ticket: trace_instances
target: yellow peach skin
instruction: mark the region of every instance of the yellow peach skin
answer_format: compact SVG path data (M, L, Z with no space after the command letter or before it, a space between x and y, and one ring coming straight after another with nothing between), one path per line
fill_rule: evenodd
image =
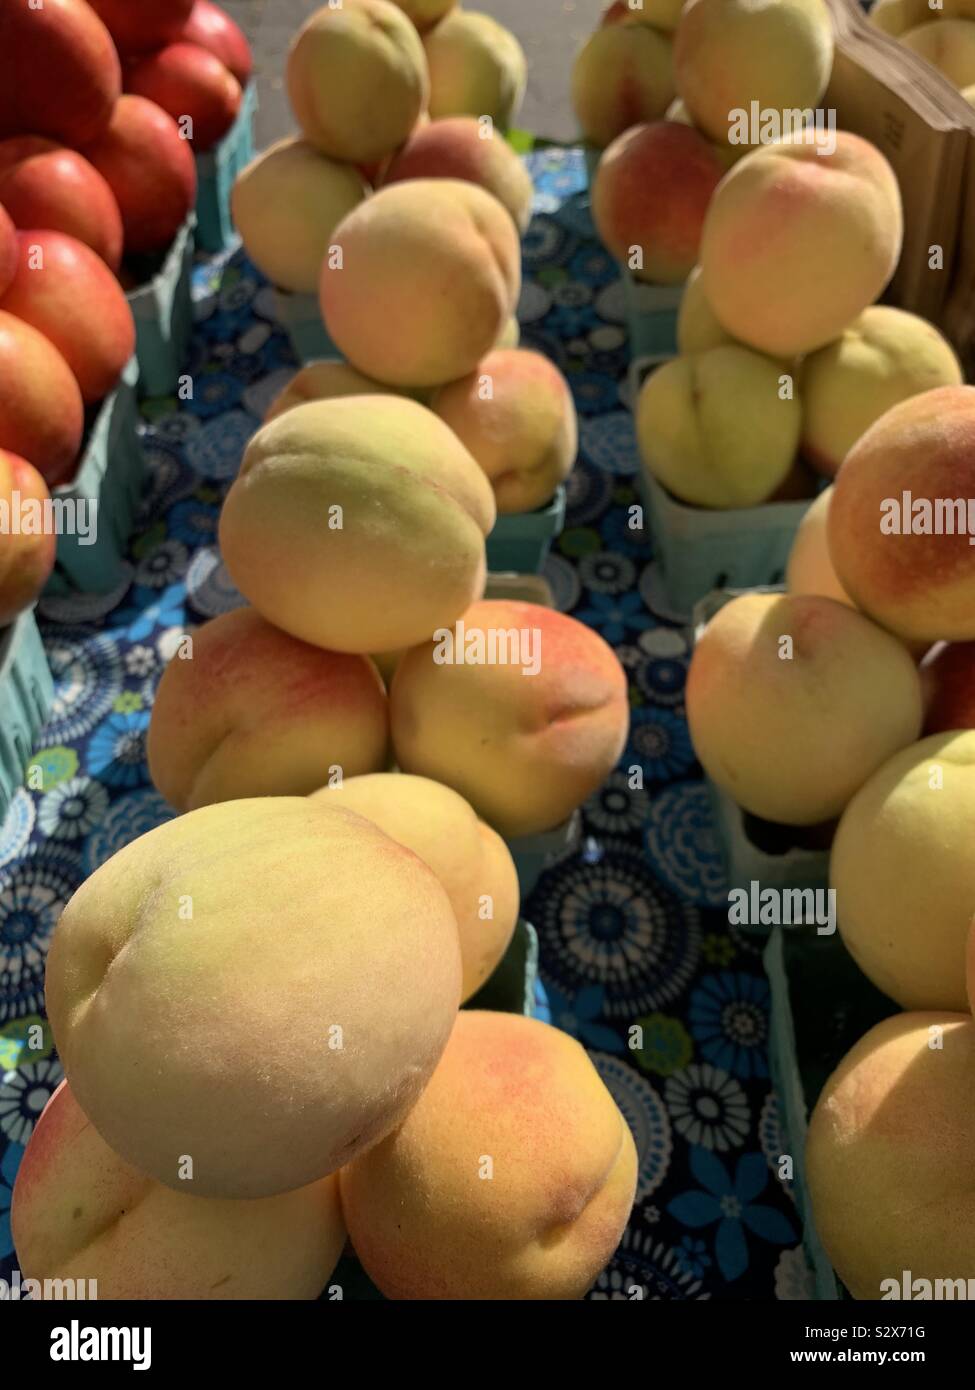
M524 349L496 349L483 359L473 374L441 388L431 399L431 409L450 427L479 464L493 487L499 514L524 513L546 505L574 465L578 443L578 424L570 386L556 367L541 354Z
M177 1192L201 1197L256 1198L292 1191L329 1174L397 1126L412 1107L446 1044L459 1001L461 970L456 920L445 892L428 866L370 822L345 810L284 797L224 803L188 813L138 838L101 866L74 895L58 922L47 961L46 1000L57 1049L76 1099L106 1143L129 1163Z
M932 735L892 757L866 783L849 804L837 830L831 858L830 881L836 893L837 917L843 940L864 973L903 1008L967 1009L965 981L967 936L975 899L975 869L970 851L969 825L975 810L975 732L963 731Z
M837 816L876 768L919 736L922 718L920 681L913 661L898 641L849 608L829 598L755 593L735 598L716 612L696 644L685 689L688 723L695 752L709 777L744 809L771 821L800 826L817 824Z
M368 190L360 173L351 166L328 159L306 140L291 136L272 145L243 170L235 182L231 202L233 218L250 259L278 287L294 292L317 294L322 263L338 223L364 199Z
M302 367L271 403L264 416L264 424L268 423L295 406L315 401L335 399L350 396L389 395L389 388L368 378L345 362L330 359L311 362Z
M856 1299L924 1297L912 1280L930 1281L927 1297L968 1298L967 1289L933 1293L934 1281L975 1280L975 1210L971 1158L975 1145L975 1025L966 1013L920 1012L897 1015L878 1024L853 1047L827 1082L810 1119L805 1161L817 1232L837 1273ZM910 1282L907 1295L902 1292L905 1271Z
M46 534L3 534L0 544L0 628L11 622L35 602L48 579L54 566L56 549L56 536L50 532ZM19 505L30 504L39 510L43 508L51 494L41 474L28 462L15 454L0 448L0 510L14 510L14 493L19 494Z
M961 90L975 83L975 6L970 18L946 17L930 20L903 34L900 40L904 45L933 65L947 80Z
M962 367L948 342L933 326L917 315L889 306L873 306L865 310L836 341L803 359L799 376L803 411L802 451L807 461L825 476L834 477L847 453L872 424L897 403L939 386L963 384Z
M822 0L688 0L675 35L674 64L678 91L697 126L715 140L728 143L734 112L750 112L753 101L763 113L814 109L819 106L832 70L833 35L829 12Z
M513 124L520 110L527 82L527 59L515 35L487 14L458 8L453 10L424 37L430 80L429 113L432 119L464 115L488 118L504 131Z
M179 650L163 674L155 697L147 739L148 767L157 790L179 811L244 797L308 794L318 788L334 767L350 777L383 769L387 758L388 711L380 675L367 656L327 651L297 640L269 624L251 608L242 608L209 621L194 633L185 658Z
M507 847L496 832L479 820L467 802L453 790L428 779L398 772L354 777L316 792L311 801L340 805L372 821L389 836L418 855L432 869L448 894L458 924L463 973L461 1002L468 1000L487 979L506 951L516 925L519 908L519 888L516 868Z
M397 1133L343 1170L340 1179L343 1206L353 1246L368 1274L388 1298L397 1299L569 1300L582 1298L618 1245L633 1202L637 1172L636 1148L625 1120L579 1043L545 1023L508 1014L468 1011L460 1014L442 1059L421 1099Z
M662 32L671 33L676 30L680 19L684 0L612 0L601 19L601 25L618 24L646 24Z
M369 164L390 154L408 138L427 103L430 85L422 43L412 22L389 0L344 0L340 7L325 5L312 14L292 41L287 60L286 83L292 108L304 136L328 157L353 164Z
M796 533L787 564L786 585L788 592L795 595L819 595L855 607L838 579L829 554L827 531L828 517L832 488L827 486L819 495L805 513Z
M975 497L975 387L945 386L908 399L885 413L850 450L836 477L828 524L829 549L837 576L858 607L903 639L930 644L937 640L961 641L975 639L975 550L970 544L965 498Z
M482 470L445 424L417 402L392 396L360 396L306 403L287 411L253 436L220 517L220 546L227 568L240 591L268 621L301 640L336 651L369 652L391 650L426 641L437 627L453 622L483 589L486 567L484 539L497 517L493 494Z
M399 663L390 692L391 723L397 763L404 770L445 783L466 798L480 816L508 839L557 827L600 785L622 754L629 726L626 675L611 648L594 632L568 616L536 604L486 599L471 606L450 631L452 642L439 638L409 651Z
M467 181L483 188L506 207L521 232L525 231L530 220L533 195L533 185L524 163L493 125L471 116L461 116L432 121L418 128L408 142L393 158L382 180L384 186L414 178L446 178Z
M420 32L424 32L439 22L454 8L456 0L392 0L407 15Z
M898 263L904 218L896 176L881 152L860 137L839 130L832 154L829 136L804 133L749 152L726 174L712 199L704 225L701 246L702 288L720 324L736 339L773 356L792 357L813 351L836 339L859 314L879 297Z
M771 497L787 478L795 460L801 426L801 411L791 375L782 364L736 344L665 362L646 379L637 402L637 438L644 466L675 496L688 503L711 508L737 508L755 506Z
M726 332L718 321L708 303L703 289L700 266L696 266L690 273L685 286L678 315L677 332L678 354L684 357L705 352L712 348L738 345L733 337Z
M19 1264L24 1279L94 1281L101 1300L314 1300L319 1296L340 1257L346 1239L336 1174L282 1195L249 1201L198 1198L176 1192L137 1171L103 1143L65 1082L51 1096L33 1131L16 1177L10 1220Z
M383 188L342 222L332 238L336 250L323 262L319 299L327 330L340 351L360 372L398 388L438 386L472 371L497 340L516 307L520 288L520 242L510 215L493 196L468 181L439 179L413 179Z
M572 104L583 138L602 150L633 125L661 120L675 96L671 42L669 37L646 25L611 24L596 30L587 40L575 58L571 82Z

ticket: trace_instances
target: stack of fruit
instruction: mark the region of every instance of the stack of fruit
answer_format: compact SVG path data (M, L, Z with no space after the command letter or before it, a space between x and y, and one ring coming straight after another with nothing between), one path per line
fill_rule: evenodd
M870 19L878 28L895 37L909 49L932 64L947 80L958 89L965 100L975 106L975 3L971 0L941 0L936 4L923 0L878 0L870 12Z

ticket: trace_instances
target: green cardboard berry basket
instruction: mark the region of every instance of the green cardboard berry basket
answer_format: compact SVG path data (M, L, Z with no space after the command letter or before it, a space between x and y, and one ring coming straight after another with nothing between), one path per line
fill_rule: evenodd
M536 986L538 977L538 940L534 927L523 919L519 919L511 942L506 953L487 982L464 1004L463 1008L513 1013L531 1017L534 1011ZM350 1301L384 1301L384 1297L368 1277L350 1247L330 1278L321 1298L327 1302L331 1296L329 1290L341 1289L342 1299Z
M54 684L37 624L31 610L19 615L12 624L0 630L0 822L5 816L14 793L24 782L25 770L38 735L46 719L54 698Z
M649 357L661 362L677 356L677 326L685 285L655 285L640 281L626 268L621 271L629 334L630 359L633 364Z
M488 569L493 572L540 573L554 541L564 530L566 507L566 488L561 484L548 504L532 512L500 515L486 542Z
M823 889L829 885L829 849L821 843L824 833L820 827L814 831L772 824L747 815L725 792L705 777L715 831L729 889L748 889L753 881L774 889ZM708 622L726 604L742 592L724 590L712 593L695 605L693 616L693 638L696 643ZM783 593L782 587L760 586L751 592ZM756 924L748 928L765 935L769 929Z
M275 289L276 316L288 334L295 356L302 365L322 359L341 359L342 355L334 344L327 331L323 320L318 296L310 293L297 293Z
M254 159L254 119L258 103L256 83L250 82L244 90L238 116L228 133L213 149L197 156L198 189L196 207L195 245L206 252L217 253L231 245L236 235L230 208L232 189L237 176Z
M194 248L195 213L190 213L169 249L162 258L141 259L133 268L140 276L140 286L126 295L135 319L137 340L136 352L140 370L139 391L143 396L163 396L172 394L176 389L187 358L193 326L191 283Z
M122 580L126 554L140 500L145 473L145 461L137 428L138 410L135 392L140 370L135 357L124 370L118 388L103 402L88 438L77 475L72 482L54 489L53 497L96 505L94 542L83 544L78 534L58 535L55 566L44 593L63 594L73 591L107 594Z
M817 1300L835 1300L847 1296L829 1261L816 1231L804 1161L809 1116L829 1076L852 1046L874 1025L899 1010L867 980L850 956L838 934L823 937L811 930L787 931L773 927L763 958L770 985L771 1009L769 1052L771 1080L778 1097L784 1148L793 1159L793 1189L803 1230L803 1246L814 1277Z
M815 495L792 501L767 502L753 507L722 510L695 507L682 502L664 489L641 460L639 483L656 560L660 564L667 601L675 612L688 617L698 602L716 589L745 589L781 585L796 532ZM635 414L640 388L651 370L664 359L650 356L632 364L630 375L630 399Z
M515 862L523 901L531 894L544 870L559 859L577 848L581 840L581 814L576 810L566 821L551 830L528 836L507 839L506 843Z

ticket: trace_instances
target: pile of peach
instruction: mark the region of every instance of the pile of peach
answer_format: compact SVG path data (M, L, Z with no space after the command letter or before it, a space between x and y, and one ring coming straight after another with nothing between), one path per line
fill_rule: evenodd
M917 1276L972 1276L973 1214L958 1204L970 1162L970 1113L975 1071L966 986L966 944L975 908L975 872L970 817L975 817L975 536L975 387L947 385L895 405L865 432L845 457L833 484L806 517L790 558L787 595L751 593L728 602L706 626L693 656L687 686L687 711L694 747L708 775L747 811L794 827L826 824L838 930L856 963L876 986L910 1014L880 1026L858 1046L829 1083L811 1128L809 1163L818 1226L840 1275L860 1297L879 1297L878 1278L911 1268ZM890 1221L891 1212L911 1212L911 1220Z
M909 49L933 65L947 81L957 88L965 100L975 106L975 3L971 0L943 0L935 6L926 0L878 0L870 12L870 20L880 29L896 38Z

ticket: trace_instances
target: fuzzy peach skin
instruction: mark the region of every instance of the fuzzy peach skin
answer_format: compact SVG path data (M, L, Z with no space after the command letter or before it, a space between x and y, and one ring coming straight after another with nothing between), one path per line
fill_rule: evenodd
M924 733L929 735L954 730L975 729L975 642L946 643L934 648L921 667L922 685L925 697L925 714Z
M430 78L429 114L432 119L464 115L488 118L504 131L513 124L521 108L527 80L527 59L516 36L488 14L456 8L423 37Z
M668 120L632 127L610 144L601 157L592 188L592 213L600 239L615 258L628 267L637 278L653 283L678 284L685 280L697 262L703 223L710 201L725 171L711 144L692 127Z
M401 388L438 386L472 371L497 340L516 307L521 284L521 252L516 228L503 206L485 190L463 180L414 179L386 187L346 217L333 234L334 248L321 266L320 301L327 330L340 351L358 370L390 385Z
M454 8L456 0L392 0L406 14L420 32L424 32L438 23Z
M340 7L323 6L313 13L293 39L287 59L286 84L292 108L303 135L327 157L354 164L366 164L389 155L408 138L427 102L429 89L427 69L422 43L414 27L399 8L387 0L344 0Z
M58 351L41 332L10 313L0 310L0 448L30 459L50 487L70 479L77 465L84 425L84 407L78 383L70 367Z
M42 137L22 136L0 142L0 204L20 229L43 228L71 235L92 248L115 273L119 270L122 250L122 225L117 203L106 181L83 155ZM0 293L4 286L4 275L0 269Z
M865 310L837 340L805 358L800 369L800 389L803 406L802 454L823 475L834 477L847 453L872 424L897 403L939 386L961 385L964 379L960 363L951 346L938 330L919 316L894 307L876 305Z
M55 563L56 537L53 532L38 534L3 534L0 544L0 630L35 602L49 577ZM0 449L0 503L5 511L26 502L43 504L50 495L43 478L32 465L18 455ZM15 492L20 500L15 502Z
M830 155L826 136L803 134L752 151L734 165L717 188L706 217L701 242L702 288L721 325L735 338L773 356L794 357L820 348L838 337L858 315L878 298L896 268L902 244L903 214L896 176L881 152L860 137L841 131L835 133L836 149Z
M632 126L661 120L675 96L671 39L646 25L612 24L595 30L576 55L571 78L572 104L583 139L603 150Z
M819 495L805 513L797 530L787 564L786 587L789 593L795 595L819 595L855 607L838 579L829 554L827 534L827 526L832 487L827 487Z
M382 769L386 763L389 715L381 679L368 657L329 651L296 640L263 620L252 608L242 608L213 619L192 634L192 659L182 659L178 651L167 666L155 696L147 738L148 767L157 790L179 811L244 797L308 794L319 786L334 766L350 777Z
M966 1009L965 957L968 928L975 905L975 868L970 851L970 821L975 812L975 732L965 730L933 735L889 758L849 803L835 835L830 867L830 882L836 893L837 918L843 939L858 965L875 984L904 1008Z
M697 641L688 674L685 702L693 748L707 775L745 810L774 822L798 826L815 825L837 816L867 779L893 755L918 738L922 719L921 687L916 667L901 643L850 608L824 596L753 593L731 600L714 615Z
M264 424L268 423L295 406L315 401L353 396L389 394L389 388L366 377L344 362L337 360L321 360L308 363L302 367L272 402L264 415Z
M833 68L833 31L828 8L822 0L689 0L683 10L674 43L674 67L678 90L696 125L713 139L728 143L734 111L749 112L754 101L763 113L813 109L819 107Z
M402 1122L423 1089L446 1043L459 1002L461 971L457 926L447 895L428 866L370 822L343 809L282 797L229 802L189 812L131 842L98 869L73 896L57 924L48 958L45 990L56 1046L76 1099L106 1143L133 1166L178 1192L200 1197L255 1198L291 1191L333 1172Z
M463 972L461 1002L466 1001L485 983L504 954L515 930L520 902L517 872L508 848L496 832L479 820L465 799L447 787L426 778L398 772L348 777L339 784L326 786L312 797L313 803L337 804L369 819L394 840L411 850L433 870L449 897L458 925Z
M29 230L18 233L19 264L14 281L0 298L0 309L32 325L55 346L74 373L86 405L99 402L116 388L123 370L135 351L136 337L132 310L116 277L97 253L75 238L58 232Z
M367 1154L344 1168L340 1175L342 1201L352 1244L367 1273L387 1297L396 1300L564 1300L581 1299L616 1249L634 1201L638 1156L627 1122L579 1042L549 1025L519 1016L474 1010L459 1014L447 1048L428 1086L401 1129Z
M484 471L494 491L499 514L525 513L547 504L574 465L578 443L578 423L573 399L567 380L547 358L526 348L496 349L485 357L472 374L439 389L431 399L431 408L454 432Z
M525 674L525 667L510 660L489 664L440 664L435 658L444 645L434 640L407 652L398 664L390 692L392 735L399 768L445 783L465 797L479 815L507 839L551 829L565 820L606 778L625 748L629 713L626 676L612 649L594 632L565 614L531 603L484 600L473 604L460 618L468 639L498 646L499 634L526 633L533 646L518 655L537 658L538 674ZM497 655L513 655L511 646Z
M43 5L7 1L0 10L0 138L22 134L43 135L76 146L97 137L106 128L121 90L121 66L110 34L90 5L81 0L44 0Z
M311 143L299 137L287 137L269 146L236 177L231 198L232 215L248 255L273 284L293 292L316 294L323 261L338 223L364 200L369 190L358 169L325 157Z
M672 360L657 368L644 382L637 404L637 439L644 466L672 494L687 503L717 509L751 507L769 499L788 477L795 460L801 425L801 410L798 398L783 381L790 375L780 362L735 344Z
M950 82L959 89L964 89L975 83L975 6L970 18L940 17L918 25L901 36L902 43L930 63Z
M533 185L524 163L494 126L471 116L459 116L432 121L418 127L408 142L393 158L382 179L383 186L415 178L447 178L471 182L491 193L508 210L521 233L526 230L531 216Z
M828 525L829 549L839 579L858 607L902 638L931 643L939 639L955 641L975 639L975 554L965 529L958 530L956 508L937 518L932 507L975 496L975 387L949 385L906 400L883 415L850 450L836 478ZM939 519L943 532L952 524L955 534L898 533L890 528L924 525L923 506L926 500L932 509L931 526ZM904 517L904 493L912 499Z
M660 31L671 33L676 30L681 16L684 0L612 0L603 14L600 22L603 26L613 24L647 24Z
M707 301L703 288L700 267L696 266L691 272L686 282L678 315L677 330L678 355L685 356L704 352L715 347L738 345L735 339L724 330Z
M219 527L222 556L237 587L267 620L300 639L331 650L368 653L426 642L436 628L454 621L482 590L486 572L485 537L495 524L496 510L491 486L474 460L445 424L417 402L393 396L357 396L308 403L287 411L253 436L223 508Z
M177 1300L314 1300L322 1292L346 1242L336 1174L291 1192L251 1201L198 1198L174 1191L135 1170L106 1145L83 1112L64 1081L49 1100L34 1129L16 1177L10 1219L23 1278L95 1281L98 1299Z
M975 1206L971 1157L975 1144L975 1026L970 1015L938 1011L897 1014L874 1027L853 1047L826 1083L812 1115L807 1138L805 1164L817 1232L837 1273L855 1298L877 1300L890 1291L883 1281L894 1280L900 1290L905 1270L913 1280L971 1280L975 1275ZM944 1297L967 1297L955 1289Z

